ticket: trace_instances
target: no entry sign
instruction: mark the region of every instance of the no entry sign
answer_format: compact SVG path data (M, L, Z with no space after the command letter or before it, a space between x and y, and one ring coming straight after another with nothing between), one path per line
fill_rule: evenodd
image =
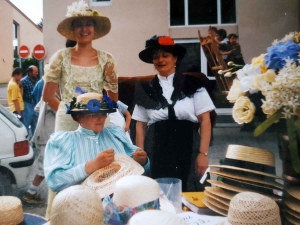
M27 58L29 56L30 52L29 48L25 45L22 45L19 49L19 54L20 58Z
M33 54L34 58L38 60L42 60L44 58L46 54L46 50L44 46L42 45L36 45L33 50Z

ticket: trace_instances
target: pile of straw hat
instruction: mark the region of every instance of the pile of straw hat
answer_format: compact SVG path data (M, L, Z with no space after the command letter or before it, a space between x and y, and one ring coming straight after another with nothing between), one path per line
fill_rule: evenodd
M299 187L286 187L285 190L285 197L283 201L284 205L284 216L287 221L292 224L300 224L300 191Z
M276 202L267 196L252 192L244 192L237 194L231 199L228 213L227 220L218 225L281 225L281 221L279 208Z
M117 181L123 177L130 175L140 175L144 173L144 168L132 158L124 154L116 154L113 162L108 166L98 170L91 174L82 184L86 186L90 187L96 191L98 195L102 198L113 193L114 191L114 186Z
M51 211L51 216L49 222L44 225L104 225L104 218L103 211L102 202L100 198L94 190L86 186L80 185L75 185L65 189L57 194L54 199Z
M11 225L20 224L33 225L42 224L46 222L46 219L37 215L32 214L24 213L23 212L22 204L20 199L16 197L12 196L0 196L0 224L3 225Z
M273 153L262 149L239 145L229 145L226 154L223 165L209 165L210 169L210 174L217 175L219 179L215 180L207 180L213 187L205 187L205 194L206 196L203 201L206 206L219 214L226 216L228 212L230 200L238 193L252 191L264 195L276 201L280 201L282 197L277 193L281 193L283 189L283 185L275 180L283 178L276 176L275 167L275 157Z

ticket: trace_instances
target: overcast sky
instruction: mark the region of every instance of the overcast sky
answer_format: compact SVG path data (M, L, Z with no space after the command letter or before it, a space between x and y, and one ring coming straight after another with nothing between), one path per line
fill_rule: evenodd
M28 17L35 23L38 24L41 20L42 17L43 19L43 0L8 0L11 2L18 8Z

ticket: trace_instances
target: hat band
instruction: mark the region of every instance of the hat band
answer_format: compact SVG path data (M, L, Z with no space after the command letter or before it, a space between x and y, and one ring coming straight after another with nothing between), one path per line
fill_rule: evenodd
M246 169L258 171L271 174L276 174L275 167L270 166L252 162L240 160L235 159L225 158L223 164L224 165L232 166L241 168Z
M113 202L113 198L109 196L105 196L103 200L105 222L108 224L112 224L125 225L133 215L137 213L145 210L154 209L158 210L160 208L159 199L146 203L136 207L120 206L115 206Z

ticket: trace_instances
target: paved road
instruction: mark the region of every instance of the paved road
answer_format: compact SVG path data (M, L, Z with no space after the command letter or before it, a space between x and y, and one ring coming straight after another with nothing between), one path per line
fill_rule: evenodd
M281 176L282 172L281 160L279 158L277 143L277 137L275 132L265 133L258 137L253 137L253 132L241 132L240 127L236 124L229 121L229 123L217 123L217 127L214 130L214 134L213 143L210 148L209 159L210 164L219 164L219 160L225 157L227 146L230 144L237 144L255 147L265 149L274 152L276 161L276 171L277 175ZM36 206L29 206L24 204L23 207L24 211L30 213L35 213L44 217L46 208L46 203ZM0 100L3 99L6 101L6 85L0 85ZM191 162L191 171L189 179L189 188L192 192L195 188L193 181L193 175L192 170L193 166ZM40 191L43 196L47 196L47 187L44 181L40 187ZM15 191L15 195L20 197L25 193L28 187L28 186L19 190ZM30 176L28 180L28 184L31 183L35 174L36 166L36 160ZM198 148L195 146L194 158L196 156ZM39 151L35 150L35 154L37 155ZM199 138L195 133L195 139ZM216 177L212 176L213 180Z

